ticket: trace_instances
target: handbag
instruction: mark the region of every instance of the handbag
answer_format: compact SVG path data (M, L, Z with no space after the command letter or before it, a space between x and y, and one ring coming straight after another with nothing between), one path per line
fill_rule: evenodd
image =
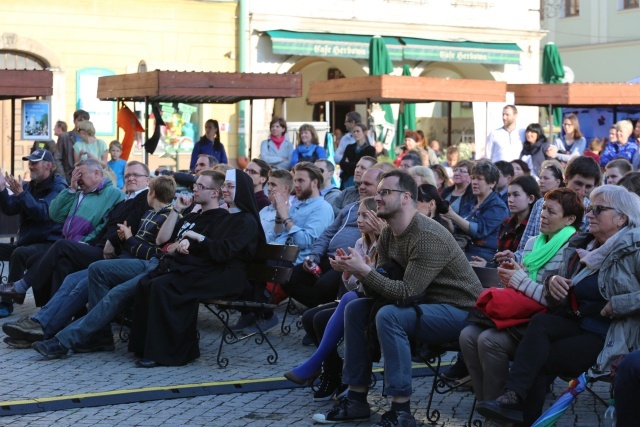
M512 288L499 288L493 287L484 290L478 298L474 307L484 314L495 323L497 329L500 330L528 323L533 315L546 312L547 308L541 304L518 291Z

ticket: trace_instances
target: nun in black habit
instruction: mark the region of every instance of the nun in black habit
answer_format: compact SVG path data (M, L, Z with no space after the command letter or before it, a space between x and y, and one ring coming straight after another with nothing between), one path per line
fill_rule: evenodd
M236 297L245 292L250 285L247 279L246 266L253 258L260 242L265 243L265 236L260 222L251 178L241 170L233 169L226 172L226 179L221 191L231 213L218 222L210 224L202 233L181 242L182 247L175 256L164 255L157 269L151 272L140 281L136 290L133 323L129 346L129 350L142 358L135 363L140 367L169 366L182 366L200 356L197 334L197 320L200 298Z

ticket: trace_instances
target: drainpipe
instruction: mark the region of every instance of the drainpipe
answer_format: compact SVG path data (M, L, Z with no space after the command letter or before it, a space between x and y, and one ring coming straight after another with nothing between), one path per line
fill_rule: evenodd
M247 50L248 4L249 0L238 0L238 70L241 74L247 71L247 60L246 60L248 49ZM240 101L238 105L238 164L243 170L249 162L246 156L246 133L252 131L251 124L246 124L246 105L247 101Z

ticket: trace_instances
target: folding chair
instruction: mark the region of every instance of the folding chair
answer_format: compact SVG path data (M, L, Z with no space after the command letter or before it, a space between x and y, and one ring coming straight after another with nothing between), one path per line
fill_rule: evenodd
M264 310L273 310L278 306L267 302L263 302L218 298L204 299L200 301L222 324L224 329L221 338L217 356L217 362L220 367L226 367L229 362L228 358L222 356L222 349L224 344L234 344L256 335L255 342L259 345L265 342L269 345L273 354L268 355L267 360L269 364L275 364L278 359L277 351L257 322L264 314ZM276 263L292 263L297 257L299 251L297 246L291 245L280 245L260 244L253 261L247 266L247 277L253 283L261 284L271 282L277 285L288 281L292 271L290 267L268 265L267 262ZM243 308L253 310L256 314L256 333L241 336L232 331L228 323L231 311Z

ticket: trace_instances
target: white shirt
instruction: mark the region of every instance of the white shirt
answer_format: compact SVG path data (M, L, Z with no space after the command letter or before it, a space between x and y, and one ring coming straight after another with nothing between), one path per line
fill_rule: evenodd
M488 136L486 144L486 153L485 157L494 162L502 160L509 161L519 159L523 146L525 130L523 129L515 129L510 132L503 127L495 130Z

